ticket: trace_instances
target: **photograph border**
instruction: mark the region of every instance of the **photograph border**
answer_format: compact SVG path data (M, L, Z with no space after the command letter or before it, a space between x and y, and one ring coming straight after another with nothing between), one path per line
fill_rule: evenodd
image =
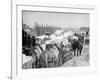
M54 6L50 4L51 5L47 6L43 4L42 5L40 4L41 5L35 4L28 4L22 3L24 4L20 3L22 4L16 3L12 3L12 8L13 6L12 10L11 19L12 24L11 22L12 26L11 27L11 41L12 39L11 44L12 42L11 46L12 44L11 51L12 51L11 54L11 78L13 79L18 78L16 77L20 75L16 72L18 72L18 64L19 66L18 61L18 56L20 55L17 54L18 52L18 40L17 42L18 38L18 26L17 28L18 24L17 25L18 21L17 23L18 19L18 16L17 11L18 13L17 9L18 11L17 7L20 6L27 6L40 7L44 7L55 8L59 8L57 9L61 8L65 9L63 8L67 9L66 8L70 9L68 8L73 9L78 9L83 10L81 9L86 10L92 10L96 16L96 8L94 7L90 7L92 6L85 8L87 7L80 7L82 6L78 7L73 7L72 5L72 7L68 5L69 6L64 7L66 6L59 6L61 5L57 6ZM16 22L16 27L14 26L15 24ZM16 56L15 55L14 51L15 53L16 51ZM15 45L16 42L16 47ZM96 23L95 21L94 23ZM95 70L96 72L96 69Z

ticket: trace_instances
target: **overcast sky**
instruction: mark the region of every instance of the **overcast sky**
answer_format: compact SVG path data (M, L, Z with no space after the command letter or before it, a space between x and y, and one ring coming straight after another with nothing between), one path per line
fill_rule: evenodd
M73 13L60 13L46 12L36 12L32 11L34 12L30 11L23 11L23 23L26 24L32 28L34 28L35 21L36 22L40 23L38 24L42 24L46 25L44 24L52 25L60 27L71 27L75 28L84 27L89 27L89 14L81 14L77 13L79 14Z

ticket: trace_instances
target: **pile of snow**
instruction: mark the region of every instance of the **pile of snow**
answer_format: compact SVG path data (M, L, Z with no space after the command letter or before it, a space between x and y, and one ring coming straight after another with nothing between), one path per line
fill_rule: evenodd
M79 40L78 39L78 37L76 36L72 36L71 39Z
M40 35L42 36L38 36L35 38L40 38L42 41L44 38L48 38L48 36L44 35Z
M56 30L54 34L57 36L60 36L63 32L63 30Z
M65 37L63 38L68 38L69 36L73 36L74 34L74 32L70 31L66 32L65 32L63 36Z
M31 60L32 58L33 57L27 56L23 54L23 64Z

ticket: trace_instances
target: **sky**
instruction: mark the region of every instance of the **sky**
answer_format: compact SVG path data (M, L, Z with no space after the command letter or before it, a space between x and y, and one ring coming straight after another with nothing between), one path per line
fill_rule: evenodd
M74 28L85 27L89 27L89 14L79 13L61 13L55 12L57 13L51 12L41 12L37 11L39 12L33 11L23 11L22 15L23 23L31 27L31 28L35 28L34 27L35 22L37 22L41 25L42 24L46 25L44 24L53 25L59 27L63 27L70 28L68 27Z

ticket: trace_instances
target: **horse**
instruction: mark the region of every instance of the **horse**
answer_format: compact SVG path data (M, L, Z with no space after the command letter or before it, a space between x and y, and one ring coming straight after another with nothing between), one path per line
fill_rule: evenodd
M77 53L77 57L79 55L81 55L82 50L83 46L82 42L78 41L80 40L75 40L75 39L71 41L72 50L74 51L74 57L76 54ZM76 52L76 51L77 51L77 52Z
M35 47L33 47L34 49L33 48L33 53L32 58L36 57L35 58L35 63L33 60L33 65L34 67L32 68L36 67L36 68L40 67L40 56L43 52L43 49L41 45L41 39L39 38L34 39L36 40L35 43ZM35 65L36 65L36 66L35 67Z
M40 58L41 62L40 64L44 67L50 67L49 64L49 63L53 62L55 67L56 65L57 67L58 59L59 51L55 45L49 44L48 44L45 51L42 53Z
M39 68L40 66L40 55L41 55L43 51L42 47L38 44L37 44L34 49L31 50L33 62L32 64L32 68Z
M84 34L82 33L75 33L74 36L78 37L78 39L83 45L84 41Z
M89 36L87 34L85 37L85 44L89 44Z
M89 44L89 39L87 37L85 40L85 44Z

